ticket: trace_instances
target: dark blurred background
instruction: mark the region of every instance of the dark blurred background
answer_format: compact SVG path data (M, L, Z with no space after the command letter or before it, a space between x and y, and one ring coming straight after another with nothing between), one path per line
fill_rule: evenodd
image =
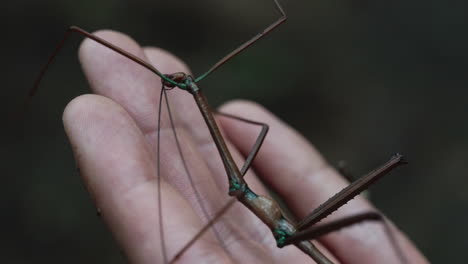
M468 168L466 158L468 150L468 123L465 119L468 106L468 67L468 2L459 0L419 1L387 1L343 0L293 1L281 0L290 20L275 32L226 65L202 83L210 101L217 105L235 98L254 100L262 104L296 128L318 147L333 165L345 159L351 171L358 175L368 172L396 152L403 152L411 163L372 187L372 200L410 236L433 263L465 263L468 258L468 229L464 226L468 221ZM66 103L77 95L89 92L77 60L77 48L82 38L75 36L65 47L42 83L41 90L30 106L28 112L10 123L9 117L18 109L39 70L69 25L78 25L90 31L107 28L125 32L144 45L153 45L167 49L184 59L196 75L201 73L219 58L278 18L271 0L126 1L122 0L80 1L63 0L25 1L3 1L1 21L2 29L2 111L4 117L2 162L4 166L0 196L2 229L0 243L2 263L124 263L123 258L104 226L95 215L95 210L79 178L61 123L61 114Z

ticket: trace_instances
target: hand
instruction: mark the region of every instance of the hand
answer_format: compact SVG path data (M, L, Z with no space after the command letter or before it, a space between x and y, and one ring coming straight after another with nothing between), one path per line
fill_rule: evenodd
M157 117L161 82L157 76L126 58L90 40L86 40L81 46L79 56L85 73L95 95L83 95L73 100L66 108L63 119L83 179L103 218L131 263L164 263L159 230L156 145L158 122ZM246 179L252 189L260 193L266 193L257 176L282 196L295 214L301 218L348 184L320 155L305 139L262 107L251 102L237 101L222 106L220 111L269 124L270 132ZM216 232L210 231L195 243L180 259L180 263L312 263L309 258L293 246L278 249L269 229L240 203L236 203L215 226ZM176 128L189 168L208 212L211 217L229 200L227 178L219 156L192 96L185 91L174 89L169 92L171 108L176 120ZM203 227L206 217L202 212L180 161L169 122L166 115L161 123L161 147L162 205L165 246L169 260ZM383 230L381 223L364 223L324 236L315 244L336 263L397 263L394 250ZM115 32L101 31L97 35L151 63L163 73L189 72L188 68L177 58L165 51L154 48L143 48L127 37ZM219 118L218 122L230 143L234 158L242 165L242 156L248 153L258 134L259 128L226 118ZM327 218L333 219L375 209L364 199L358 197ZM428 263L399 230L393 228L399 244L410 263ZM223 242L219 243L215 232Z

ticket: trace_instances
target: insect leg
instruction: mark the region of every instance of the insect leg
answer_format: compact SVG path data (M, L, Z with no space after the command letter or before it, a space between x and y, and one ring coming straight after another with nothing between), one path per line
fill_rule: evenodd
M298 231L298 232L284 241L284 245L287 245L299 242L299 241L315 239L328 233L336 231L342 228L366 221L376 221L381 222L384 226L384 231L388 237L389 241L401 263L408 263L408 262L401 248L398 243L396 238L384 216L377 212L368 212L362 213L332 221L328 223L315 225L303 230Z
M407 163L405 162L402 155L397 153L386 163L382 166L366 175L358 179L336 194L314 210L297 224L297 229L302 230L320 221L345 204L356 196L396 167Z
M262 128L248 156L247 157L245 162L240 171L243 176L244 176L247 171L250 167L258 152L261 147L270 127L267 124L247 119L233 115L216 111L215 112L214 110L215 114L223 116L229 118L241 121L249 124L258 125L262 127Z
M30 98L35 95L38 89L39 85L45 74L48 68L51 64L71 34L72 33L77 33L89 38L106 47L137 63L147 69L159 76L159 77L172 84L177 85L177 83L167 77L149 63L126 51L99 37L80 28L75 26L71 26L66 32L64 36L54 50L47 62L41 70L34 83L34 84L29 93Z

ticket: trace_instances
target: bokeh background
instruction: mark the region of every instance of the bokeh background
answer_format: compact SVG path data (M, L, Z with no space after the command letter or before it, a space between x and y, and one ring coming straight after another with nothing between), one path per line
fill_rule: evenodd
M468 106L468 36L468 2L459 0L419 1L369 1L361 0L295 1L281 0L290 20L275 32L226 65L202 83L208 98L216 105L232 99L241 98L257 101L298 129L323 152L332 165L346 159L353 174L360 175L380 164L397 151L404 153L411 164L385 178L372 189L372 201L410 236L433 263L465 263L468 258L468 191L468 122L466 118ZM16 114L35 77L68 26L78 25L90 31L107 28L125 32L144 45L155 45L169 50L184 59L196 74L200 74L219 58L264 28L278 16L270 0L127 1L123 0L80 1L62 0L18 1L2 2L1 27L2 117L2 171L0 201L2 212L1 217L0 262L8 263L124 263L124 259L104 226L96 216L94 207L79 179L61 122L63 107L75 96L89 92L77 60L76 52L81 38L75 35L66 46L44 80L40 92L23 115Z

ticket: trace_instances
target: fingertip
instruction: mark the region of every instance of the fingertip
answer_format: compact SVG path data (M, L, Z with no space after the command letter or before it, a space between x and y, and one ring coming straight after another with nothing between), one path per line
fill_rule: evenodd
M112 109L120 108L120 106L108 98L103 96L92 94L85 94L77 97L70 101L66 106L63 113L62 118L64 122L67 126L75 126L87 121L84 120L89 119L91 115L98 114L104 119L113 113Z
M105 98L100 98L101 96L90 94L85 94L77 97L70 101L66 106L63 113L62 118L64 125L65 130L68 136L71 137L76 134L82 134L83 130L83 125L87 123L90 115L93 111L95 103Z
M85 94L74 99L66 106L62 117L64 125L65 131L73 147L85 145L92 149L108 141L109 137L109 133L114 133L123 127L127 127L134 124L128 113L119 105L110 99L103 96L91 94ZM80 147L82 151L86 149Z

